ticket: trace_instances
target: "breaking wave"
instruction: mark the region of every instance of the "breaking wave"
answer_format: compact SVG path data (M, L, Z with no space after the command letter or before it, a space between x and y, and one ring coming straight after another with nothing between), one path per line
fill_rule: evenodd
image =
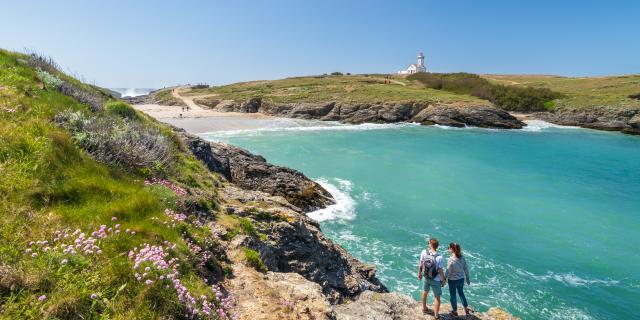
M333 122L316 120L297 120L287 119L288 121L277 123L275 127L269 127L250 129L231 130L203 133L200 135L205 135L219 137L242 136L255 136L263 133L278 132L287 132L302 131L306 132L321 131L362 131L401 128L409 126L417 126L420 124L406 123L376 124L372 123L356 124L342 124L337 122Z
M333 178L331 183L328 179L322 178L315 180L331 194L336 201L336 203L325 208L308 213L307 215L311 218L319 222L333 220L353 220L356 216L356 202L351 195L353 188L352 182L343 179Z
M558 125L544 121L540 120L525 120L524 122L528 125L521 129L524 131L533 132L537 132L541 131L545 129L553 128L572 129L579 129L579 127L571 126L566 126Z

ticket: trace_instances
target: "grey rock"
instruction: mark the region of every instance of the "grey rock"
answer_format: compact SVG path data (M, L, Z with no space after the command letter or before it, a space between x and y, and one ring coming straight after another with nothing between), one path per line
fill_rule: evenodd
M264 241L259 239L247 237L235 245L250 247L259 252L265 264L269 270L277 272L294 272L313 282L317 283L322 287L323 293L332 304L339 303L347 299L352 299L364 291L387 292L386 288L376 276L376 270L374 266L367 265L357 260L344 249L327 238L321 231L318 223L303 215L298 215L294 222L286 221L272 221L263 233L268 234L268 240Z
M261 191L272 195L281 196L303 212L308 212L323 208L336 203L330 193L317 183L309 179L297 170L270 164L263 157L253 154L246 150L223 143L212 143L178 129L173 129L182 138L186 145L198 159L202 161L210 170L221 174L229 181L244 189Z

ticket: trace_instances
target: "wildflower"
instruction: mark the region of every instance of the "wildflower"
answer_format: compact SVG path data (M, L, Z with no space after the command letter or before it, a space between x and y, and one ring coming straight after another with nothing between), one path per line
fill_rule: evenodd
M93 294L92 293L90 297L93 301L94 300L98 297L98 295L94 293Z
M112 215L111 221L117 221L117 217L113 216Z
M40 301L44 301L47 297L46 295L42 295L38 297L39 302Z
M68 261L67 259L63 259L61 262L62 265L66 265Z

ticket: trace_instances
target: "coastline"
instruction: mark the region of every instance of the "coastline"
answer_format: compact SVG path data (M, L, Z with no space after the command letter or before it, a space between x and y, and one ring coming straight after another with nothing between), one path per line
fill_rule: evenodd
M240 319L275 319L279 317L269 311L278 309L283 300L304 300L305 306L294 306L292 311L309 315L309 319L356 319L384 317L394 313L393 319L433 319L432 315L422 315L419 302L407 295L396 292L389 293L376 277L375 267L363 264L323 234L318 223L296 207L291 207L291 201L266 190L240 184L230 178L220 192L223 211L249 218L256 207L284 214L290 222L272 222L263 231L276 241L256 239L244 236L233 239L228 245L231 260L235 262L233 269L235 277L226 282L227 289L238 298L237 311ZM195 155L214 172L216 158L226 161L227 166L239 165L244 173L253 165L252 161L264 162L264 158L235 147L206 141L194 135L202 132L267 128L279 121L290 119L253 113L220 112L198 108L180 116L182 106L165 106L145 104L133 107L160 121L170 124ZM241 247L248 247L258 251L270 271L264 274L243 265ZM477 312L464 319L518 319L501 309L493 307L485 312ZM444 303L441 308L441 319L449 319L450 306ZM339 269L352 269L347 273L331 271L340 265ZM220 172L232 173L234 168L227 168ZM292 169L276 167L275 171ZM207 148L211 151L203 154L202 150ZM319 261L317 255L324 256ZM282 268L283 260L287 267ZM226 149L220 154L220 148ZM274 291L281 291L277 296Z

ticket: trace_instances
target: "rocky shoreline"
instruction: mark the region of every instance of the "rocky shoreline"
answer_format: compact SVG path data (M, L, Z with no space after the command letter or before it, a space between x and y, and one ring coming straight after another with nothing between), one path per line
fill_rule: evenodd
M224 176L227 180L219 192L223 212L250 220L262 236L235 235L226 245L228 255L233 262L233 277L226 280L225 288L238 299L236 311L241 319L279 319L285 317L282 306L299 319L433 319L431 315L423 315L417 302L410 297L399 293L390 293L377 277L375 267L361 262L323 234L318 223L307 217L304 213L332 205L335 201L325 189L296 170L270 164L262 157L226 144L206 141L179 128L172 128L186 147L211 170ZM250 248L258 252L269 272L264 274L244 265L240 257L243 248ZM515 319L510 315L496 307L485 313L478 313L462 319ZM450 319L448 315L449 309L444 304L441 319ZM222 228L216 230L222 237L229 232Z
M592 129L608 131L619 131L627 134L640 135L640 110L612 110L605 107L590 110L576 109L559 110L554 112L542 112L530 114L537 119L560 125L575 126Z
M220 112L260 113L280 117L306 119L314 119L326 121L338 121L350 124L412 122L427 125L432 125L436 124L457 127L472 126L487 128L520 129L527 125L505 111L492 106L485 105L432 104L421 102L374 103L348 103L331 101L322 103L272 103L256 97L243 102L238 102L231 100L218 100L214 98L205 98L203 99L195 99L194 102Z

